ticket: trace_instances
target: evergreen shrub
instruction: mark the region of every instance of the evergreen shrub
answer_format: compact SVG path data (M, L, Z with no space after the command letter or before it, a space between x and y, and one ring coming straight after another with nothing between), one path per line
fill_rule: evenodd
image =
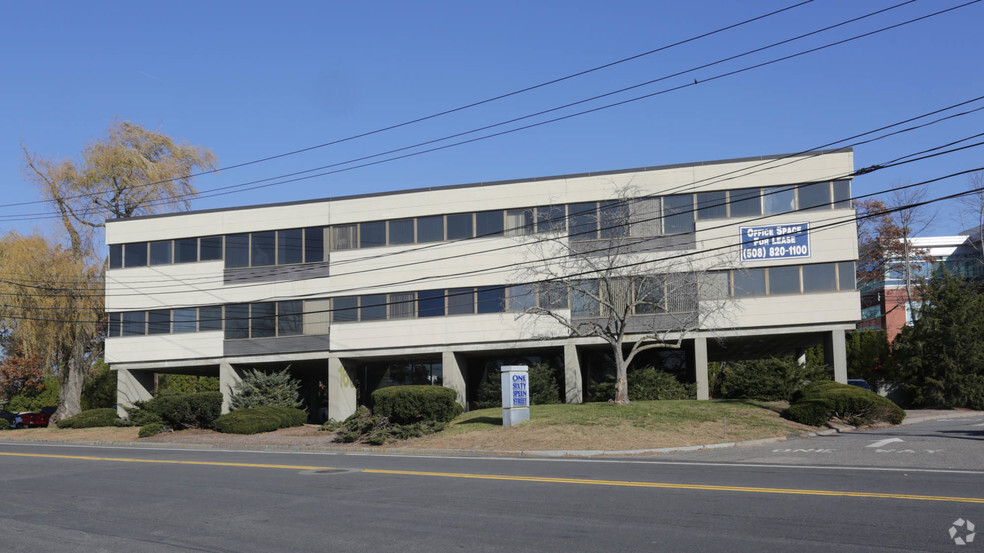
M146 401L136 401L134 407L127 409L128 417L136 424L144 425L152 422L156 422L155 417L166 426L175 430L190 428L196 428L207 429L212 428L221 411L222 397L221 392L205 392L193 394L160 396ZM149 414L139 413L146 410Z
M545 363L536 363L529 366L528 374L530 390L530 401L532 405L556 404L561 403L561 393L557 377L558 370ZM496 368L489 371L479 387L477 408L489 408L498 407L502 405L501 388L501 369Z
M715 396L725 399L754 399L766 401L789 401L797 390L812 382L830 380L825 366L809 361L804 365L800 365L794 357L783 357L741 361L726 365L716 374Z
M0 430L7 430L11 428L10 423L7 419L3 418L0 418Z
M166 427L161 423L149 423L141 427L138 433L138 438L144 438L153 436L164 432Z
M216 419L213 426L218 432L236 434L254 434L274 431L283 428L302 426L307 418L307 412L298 409L276 406L261 406L252 408L238 409Z
M905 411L891 401L872 392L858 387L829 381L813 383L795 394L789 407L781 413L784 418L813 426L821 426L834 417L856 426L882 422L899 425L905 417Z
M457 392L449 388L439 386L417 385L408 385L404 386L394 386L378 389L371 394L376 415L386 418L391 422L399 425L430 421L443 422L449 422L462 413L463 409L456 401L457 397Z
M639 369L630 369L627 374L628 396L631 401L670 400L696 399L696 385L692 383L682 383L673 374L659 370L652 366L647 366ZM615 380L610 380L592 386L589 395L594 401L604 401L613 400L615 396Z
M120 426L121 419L118 417L117 410L113 408L100 408L83 411L77 415L60 420L56 423L58 428L82 428L99 427Z
M298 408L303 406L303 402L299 400L300 381L291 378L289 369L277 372L263 372L256 369L252 369L244 372L242 379L234 388L234 393L230 402L230 408L234 410L264 406L277 406L291 408Z

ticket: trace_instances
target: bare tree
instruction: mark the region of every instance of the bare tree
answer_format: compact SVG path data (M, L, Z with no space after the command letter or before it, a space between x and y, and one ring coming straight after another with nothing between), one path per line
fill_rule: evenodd
M969 194L960 198L960 202L973 218L976 226L976 233L974 246L978 251L978 263L984 264L984 171L979 171L969 175L967 185Z
M706 328L709 318L722 314L728 299L728 273L711 271L728 267L724 257L737 258L736 248L720 252L708 252L709 247L695 242L693 206L663 205L660 198L641 197L633 187L619 189L617 200L595 204L572 204L567 217L568 225L538 236L528 249L530 260L519 276L525 282L538 282L537 299L519 315L551 320L575 337L599 338L610 346L616 369L615 404L628 404L627 369L639 353L658 348L679 349L685 339L699 329Z
M916 205L925 201L927 190L923 187L896 189L890 197L889 208L894 209L893 220L898 230L902 256L901 262L896 261L893 268L899 271L903 276L906 293L906 299L911 313L915 315L913 295L913 288L915 279L913 269L923 261L930 261L927 250L915 247L911 240L926 230L932 223L935 218L936 213L925 206Z

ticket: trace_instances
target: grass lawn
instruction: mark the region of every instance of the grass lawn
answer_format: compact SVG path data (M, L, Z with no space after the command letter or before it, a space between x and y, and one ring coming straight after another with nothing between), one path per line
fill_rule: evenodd
M675 401L638 401L626 406L616 406L603 403L542 405L534 405L531 409L531 420L518 426L506 428L501 426L501 409L496 408L473 411L458 417L444 432L409 442L412 447L493 450L569 449L590 450L629 450L718 443L781 436L813 429L778 417L785 404L744 400L722 400L704 401L680 400Z

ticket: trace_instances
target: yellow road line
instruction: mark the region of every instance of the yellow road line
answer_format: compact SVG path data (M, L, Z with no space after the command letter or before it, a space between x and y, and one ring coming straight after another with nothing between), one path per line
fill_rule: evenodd
M495 475L376 469L362 469L363 473L390 475L421 476L486 480L627 487L756 493L886 499L952 502L984 504L984 498L936 496L923 495L821 490L754 487L629 481ZM1 452L1 456L121 462L232 467L285 469L292 470L329 470L330 467L314 466L170 460L105 457Z

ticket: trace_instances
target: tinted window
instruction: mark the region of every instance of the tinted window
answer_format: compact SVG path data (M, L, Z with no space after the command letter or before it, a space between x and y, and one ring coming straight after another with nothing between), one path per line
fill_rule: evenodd
M123 264L123 244L113 244L109 246L109 268L112 269L122 268Z
M505 288L501 287L490 287L486 288L477 288L477 313L497 313L505 311Z
M568 230L568 235L571 240L592 240L597 238L597 207L595 202L568 204L569 221Z
M324 227L304 228L304 244L305 262L310 263L324 261Z
M122 322L122 335L127 336L144 335L146 332L145 324L146 318L146 313L142 311L137 312L124 312L121 314Z
M702 220L719 219L727 217L726 192L723 191L719 192L710 192L697 194L697 219Z
M389 243L392 245L398 245L411 244L415 242L414 231L414 219L404 219L389 221Z
M383 294L376 294L361 296L360 303L360 321L386 320L387 316L387 295Z
M444 216L430 216L428 217L421 217L417 218L417 243L444 241Z
M769 295L800 294L800 283L799 266L789 266L787 267L773 267L769 268Z
M728 271L716 271L714 272L708 272L700 275L700 286L699 297L703 300L716 300L726 298L730 296L730 284Z
M303 259L302 242L302 237L303 233L302 229L289 229L277 231L277 264L294 264L301 263Z
M598 296L599 292L599 283L596 281L582 281L574 286L571 291L571 309L573 317L595 317L600 315L600 306L598 301L594 298Z
M554 205L552 206L544 206L536 208L537 232L550 232L554 231L563 232L566 228L566 205Z
M805 293L831 292L837 290L836 279L836 263L825 263L821 264L807 265L803 266L803 289Z
M225 268L237 268L249 266L249 234L244 233L240 234L227 235L225 238ZM203 247L202 254L205 251ZM205 240L203 238L203 246Z
M225 306L225 339L243 339L249 337L249 304L233 304Z
M417 309L418 317L437 317L445 315L445 290L430 290L418 292L418 307Z
M389 295L389 304L390 319L400 319L413 318L414 314L415 300L415 295L412 291L407 293L394 293Z
M844 291L848 291L855 290L856 286L855 278L856 274L855 266L855 262L842 262L838 264L839 290Z
M299 300L278 302L277 307L278 311L277 320L277 332L278 336L300 335L302 332L302 318L303 302Z
M518 210L512 210L506 211L505 232L505 236L514 236L532 234L534 230L534 214L533 209L522 209Z
M148 334L166 334L170 333L170 310L152 310L148 312Z
M187 333L196 332L197 328L197 308L181 308L172 310L173 324L172 333Z
M733 272L734 280L734 293L735 297L759 296L764 296L766 292L765 273L765 269L754 269L736 270Z
M200 237L200 261L207 261L222 260L223 237L221 236Z
M121 322L120 313L108 313L108 335L111 337L116 337L120 336L121 332Z
M452 289L448 290L447 305L447 310L449 315L472 314L475 312L474 297L474 289Z
M171 241L150 242L150 265L170 264L172 257L172 246Z
M138 242L124 245L124 266L127 267L147 266L147 243L145 242Z
M357 242L357 225L352 224L350 225L344 225L332 226L330 230L331 238L331 249L334 251L342 251L356 248Z
M733 190L729 191L729 200L730 217L750 217L762 215L761 196L761 192L758 187L753 189L747 189Z
M250 262L250 266L267 266L275 264L276 256L275 248L276 240L276 234L273 230L272 231L256 232L251 234L251 246L250 250L251 254Z
M276 304L272 301L251 304L251 332L250 336L253 338L262 338L275 336L276 327L275 314Z
M498 236L502 236L504 231L504 218L503 211L487 211L476 213L476 236L481 237Z
M358 320L358 297L343 297L332 299L332 322L349 322Z
M538 306L545 309L564 309L568 307L568 289L566 284L562 282L548 282L539 285Z
M665 291L665 282L663 276L653 276L635 281L635 286L634 295L636 303L634 307L637 314L650 314L663 312L666 310Z
M830 209L831 199L831 187L829 182L805 184L798 186L799 204L799 210L803 211L814 210L823 210Z
M599 203L599 232L601 238L616 238L628 236L630 220L629 217L629 207L627 203L622 201L608 201Z
M795 187L773 187L763 189L763 196L764 214L774 214L789 213L795 211Z
M674 195L663 197L664 212L664 234L671 234L692 232L695 230L694 217L694 204L693 195L688 194L684 195Z
M447 215L447 239L451 240L472 238L474 236L472 222L472 213L461 214Z
M223 330L223 315L221 306L208 306L199 308L199 331Z
M536 307L536 300L535 287L532 285L516 285L508 288L508 310L511 312L524 312L528 309Z
M839 180L833 182L834 207L838 209L851 207L851 181L845 180Z
M198 238L186 238L184 239L179 239L174 241L174 263L198 262Z
M363 223L359 224L360 248L368 248L386 246L386 221L378 221L376 222Z

